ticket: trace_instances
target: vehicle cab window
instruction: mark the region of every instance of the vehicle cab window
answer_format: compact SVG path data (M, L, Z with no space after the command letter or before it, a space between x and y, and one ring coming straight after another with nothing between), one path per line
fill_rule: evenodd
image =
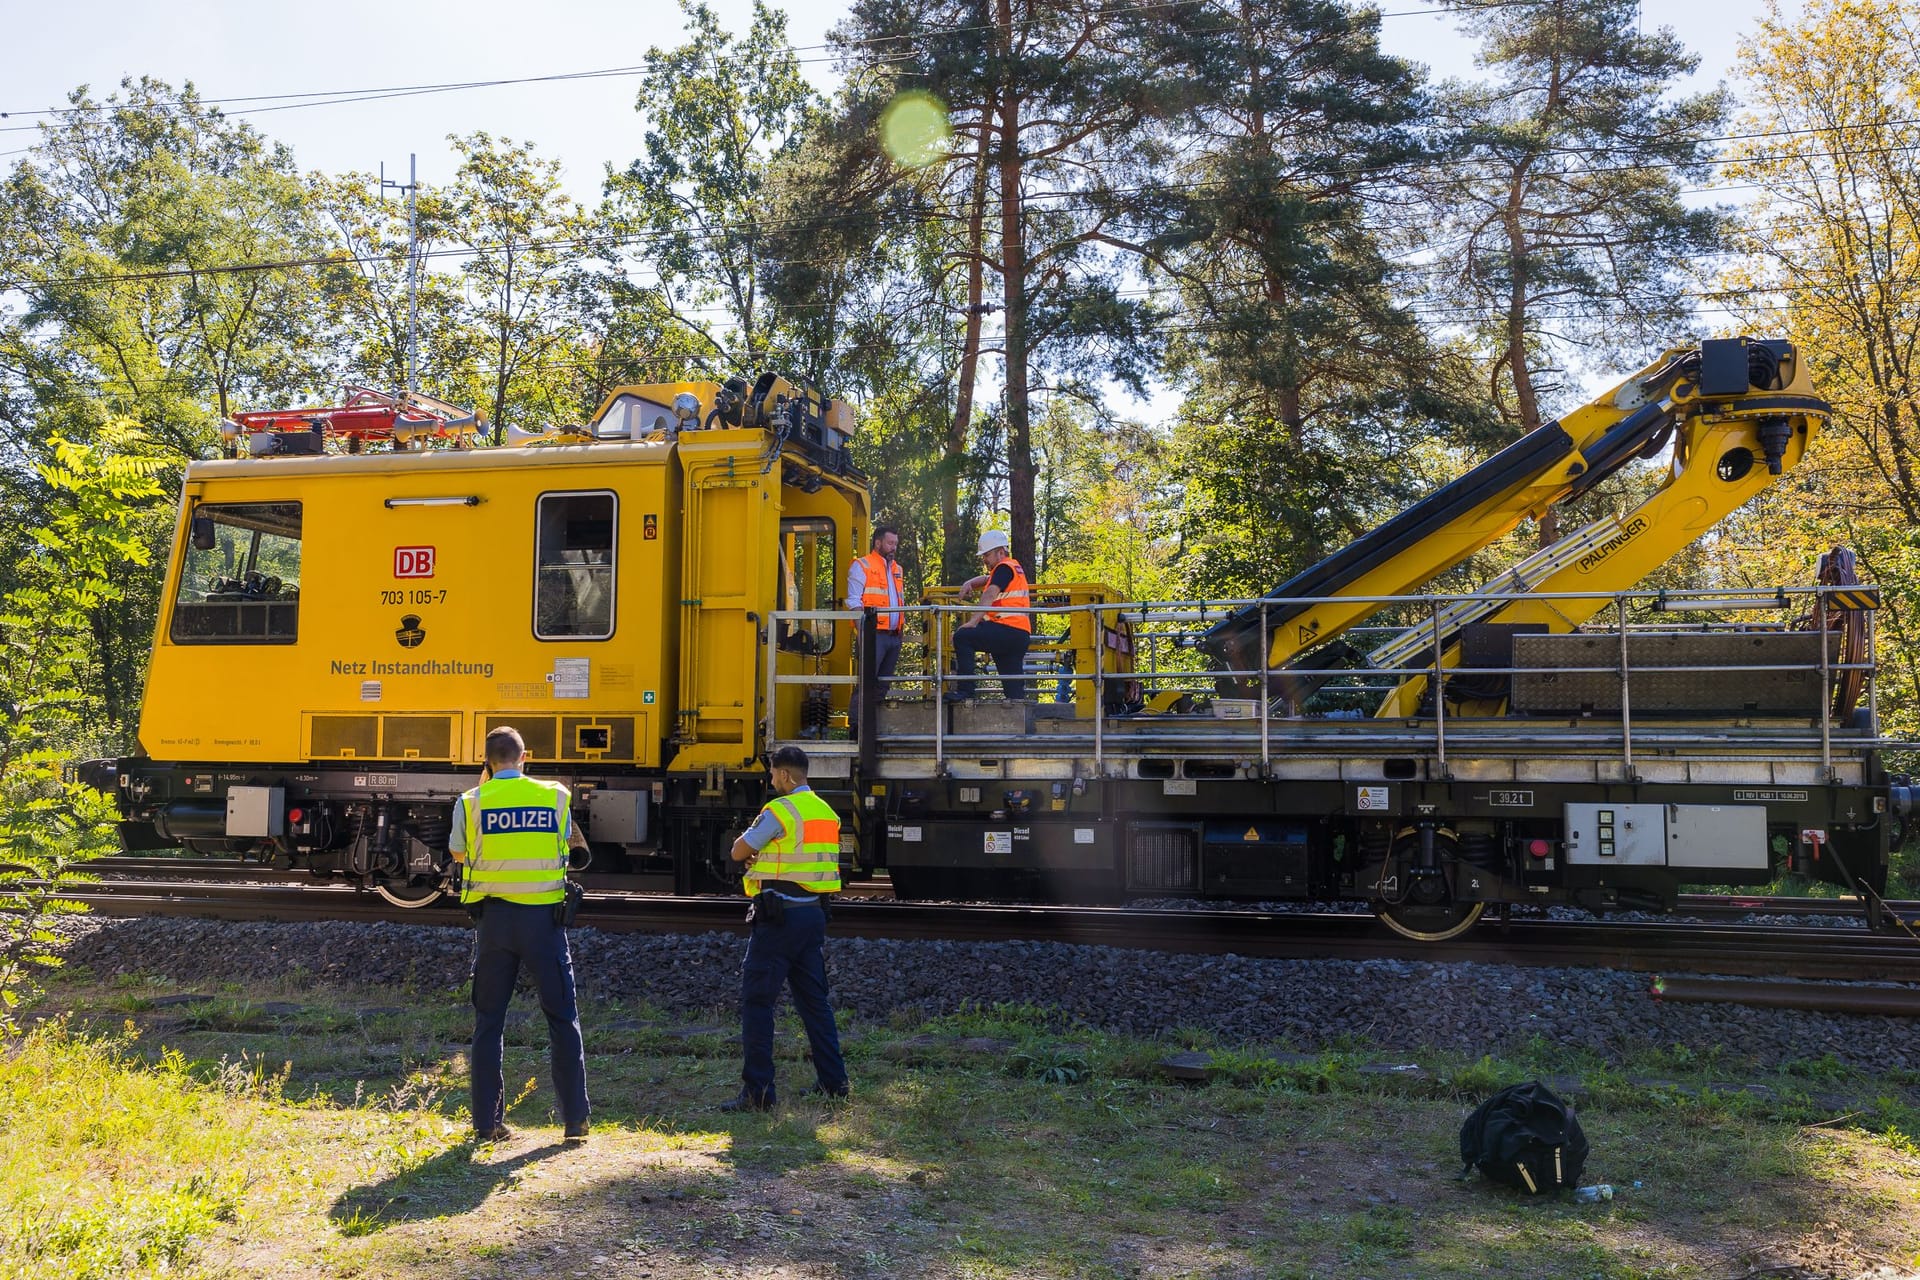
M600 492L543 494L538 501L536 540L534 634L540 640L605 640L614 634L617 498L612 492Z
M189 536L170 621L169 636L174 644L233 644L294 643L297 639L300 588L302 511L300 502L278 503L206 503L195 505L189 523Z

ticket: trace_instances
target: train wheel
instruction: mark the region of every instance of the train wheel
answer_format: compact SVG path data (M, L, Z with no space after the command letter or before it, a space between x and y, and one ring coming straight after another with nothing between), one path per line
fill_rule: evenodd
M1485 902L1453 902L1427 905L1408 903L1390 904L1375 900L1371 905L1376 917L1391 930L1413 940L1425 942L1445 941L1463 934L1478 922L1485 909Z
M396 906L409 909L427 906L437 901L442 895L442 888L436 883L422 885L411 882L395 883L384 882L375 882L374 889L383 899Z

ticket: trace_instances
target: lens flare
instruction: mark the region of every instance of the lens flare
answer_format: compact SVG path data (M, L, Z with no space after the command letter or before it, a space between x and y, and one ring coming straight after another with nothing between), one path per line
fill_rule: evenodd
M896 96L887 106L880 117L879 126L882 147L891 158L901 165L917 168L933 162L947 153L952 135L945 106L935 95L922 91L907 91Z

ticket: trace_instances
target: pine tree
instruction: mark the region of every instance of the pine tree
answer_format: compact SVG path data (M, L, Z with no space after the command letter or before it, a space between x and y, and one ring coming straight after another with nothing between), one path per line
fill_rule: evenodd
M949 258L968 278L964 362L983 352L992 339L976 321L992 306L1000 316L1008 503L1015 558L1031 567L1036 547L1034 408L1036 395L1096 396L1101 378L1142 386L1157 346L1152 305L1122 287L1122 278L1144 247L1128 236L1127 193L1156 181L1166 166L1165 133L1154 127L1183 111L1190 90L1191 38L1205 6L1197 2L1162 5L1066 3L1062 0L984 0L928 5L895 0L860 0L835 36L855 72L886 68L896 91L928 91L951 109L955 144L945 163L946 215L963 230ZM974 412L973 376L962 372L955 423L964 432Z
M1186 395L1176 459L1186 491L1188 588L1198 594L1250 594L1312 562L1402 505L1429 477L1413 456L1430 438L1473 420L1458 360L1437 349L1413 313L1394 298L1395 264L1387 257L1408 170L1428 157L1420 129L1424 98L1415 70L1377 48L1378 16L1322 0L1232 0L1208 7L1222 30L1218 53L1195 62L1204 90L1184 128L1194 143L1174 182L1136 197L1142 227L1155 227L1154 274L1178 292L1183 316L1170 346L1168 370Z
M1513 435L1538 428L1575 349L1606 366L1668 339L1691 322L1689 287L1721 240L1722 220L1713 210L1690 208L1681 200L1681 182L1706 179L1728 105L1723 90L1676 97L1675 86L1699 64L1668 28L1641 33L1639 0L1545 0L1518 6L1500 0L1454 0L1468 30L1479 37L1489 80L1444 85L1435 116L1455 134L1455 151L1429 170L1424 184L1440 239L1433 257L1434 293L1459 323L1474 330L1487 362L1488 392ZM1552 524L1543 522L1542 540L1552 540Z

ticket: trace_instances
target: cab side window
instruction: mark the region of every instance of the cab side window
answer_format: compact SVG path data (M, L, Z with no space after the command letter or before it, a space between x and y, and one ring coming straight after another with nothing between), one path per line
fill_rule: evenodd
M614 628L617 498L610 492L548 493L538 498L535 561L534 634L541 640L595 640L611 638Z
M174 644L237 644L292 643L297 640L301 559L302 507L298 502L198 504L189 519L190 531L169 626L169 637Z

